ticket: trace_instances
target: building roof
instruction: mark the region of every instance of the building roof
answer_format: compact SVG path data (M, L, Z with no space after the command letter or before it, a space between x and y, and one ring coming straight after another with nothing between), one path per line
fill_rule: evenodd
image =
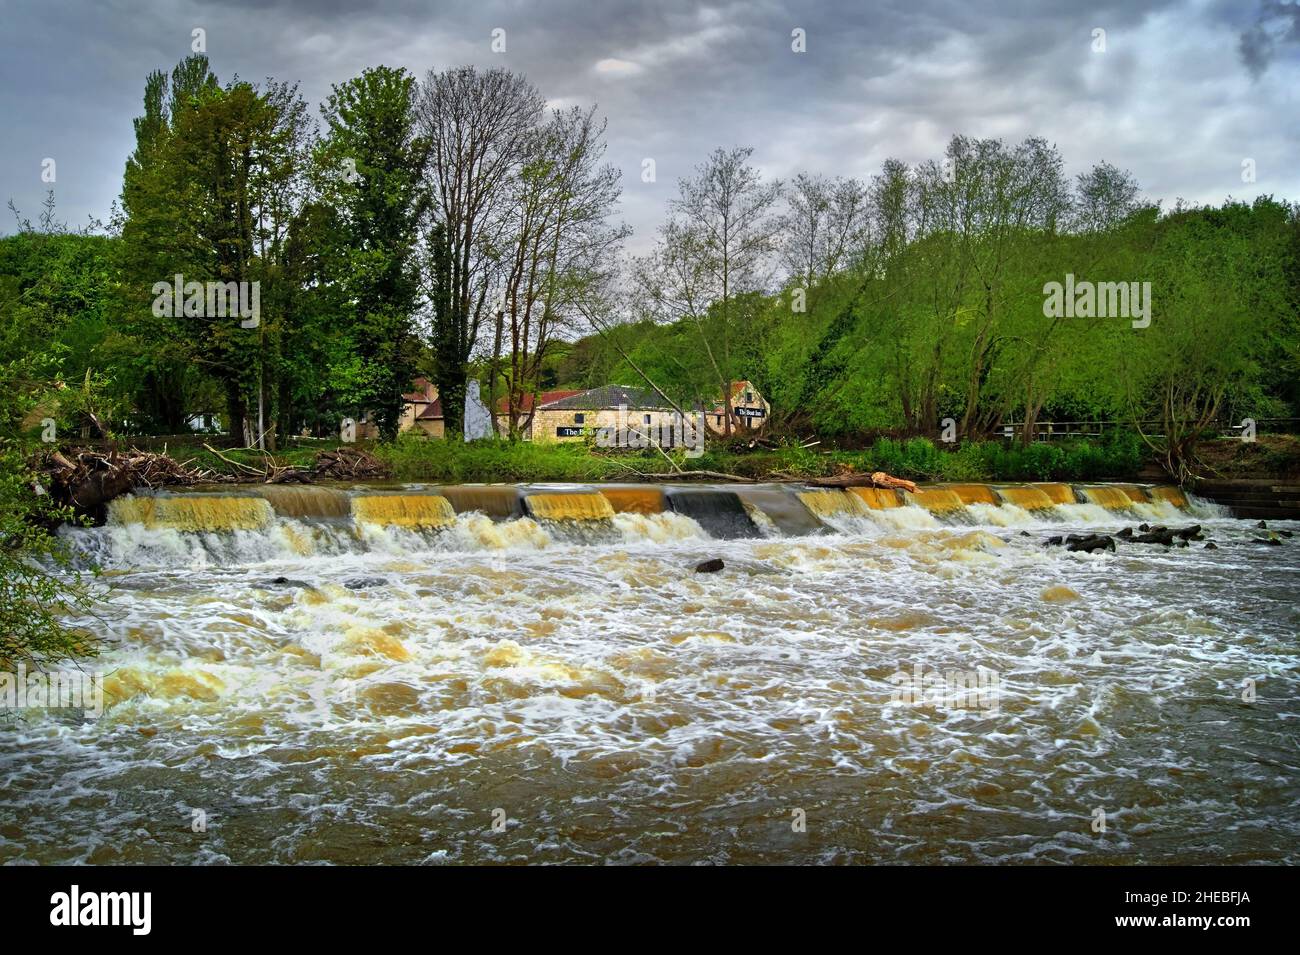
M440 397L425 405L416 415L416 420L425 420L440 419L444 418Z
M737 400L746 389L752 392L755 402L760 405L766 406L766 401L750 381L746 380L732 381L731 394L733 407L737 407ZM720 400L715 397L713 407L707 414L718 416L725 414L725 410Z
M582 392L574 390L553 390L539 394L537 404L543 406L555 401L581 394ZM529 413L533 407L533 396L530 392L522 396L520 413L525 414ZM496 403L497 414L509 414L508 396L503 396Z
M418 390L402 394L404 400L411 403L423 403L436 401L436 387L426 377L417 377L412 382L412 386Z
M538 404L541 410L602 410L617 409L621 404L631 410L668 410L672 407L666 398L656 390L623 385L608 385L576 393L553 401Z

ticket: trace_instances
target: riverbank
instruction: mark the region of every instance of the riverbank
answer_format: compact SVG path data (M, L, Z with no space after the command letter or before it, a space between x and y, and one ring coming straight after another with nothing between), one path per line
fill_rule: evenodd
M374 456L386 472L383 476L399 481L459 483L667 481L691 472L712 472L711 479L726 474L742 480L766 482L796 481L878 471L915 481L971 481L978 482L1167 480L1134 437L1117 437L1104 442L1038 443L1026 448L993 441L969 443L951 450L924 438L880 440L863 450L831 450L793 445L777 448L712 449L693 459L679 452L605 450L577 443L549 444L494 442L468 444L404 436L393 442L344 446L328 441L311 442L272 454L246 449L215 449L189 445L166 450L171 458L192 471L232 483L263 483L268 472L294 472L307 478L317 472L320 456L342 447L359 448ZM1262 436L1254 443L1222 438L1201 445L1202 480L1285 480L1300 477L1300 440L1290 436Z
M831 450L800 446L712 449L693 459L680 452L604 450L577 443L551 444L488 442L469 444L404 437L396 441L365 446L367 451L386 464L394 480L460 483L674 480L680 472L712 472L751 481L790 481L879 471L916 481L1132 480L1144 462L1136 442L1040 444L1026 448L1010 447L1000 442L969 443L951 451L924 438L900 440L882 439L864 450ZM193 455L195 466L243 479L248 473L205 450ZM276 465L308 469L320 448L301 448L273 456ZM245 466L261 466L265 458L260 452L223 450L222 455Z

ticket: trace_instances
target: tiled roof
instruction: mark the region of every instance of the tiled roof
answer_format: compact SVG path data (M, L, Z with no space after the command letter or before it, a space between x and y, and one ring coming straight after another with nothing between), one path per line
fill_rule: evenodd
M538 405L541 406L562 399L581 394L582 392L574 390L554 390L538 394ZM526 414L532 410L533 397L531 393L526 393L522 397L520 413ZM509 414L508 396L504 396L496 402L497 414Z
M554 401L542 403L538 406L544 410L593 410L616 409L622 404L630 410L666 410L672 407L659 391L622 385L607 385L577 393Z
M440 399L436 399L427 405L416 415L416 420L423 420L442 419L444 416Z
M403 394L404 401L415 403L428 402L432 400L431 396L435 389L431 382L425 377L417 377L412 381L412 385L418 390Z

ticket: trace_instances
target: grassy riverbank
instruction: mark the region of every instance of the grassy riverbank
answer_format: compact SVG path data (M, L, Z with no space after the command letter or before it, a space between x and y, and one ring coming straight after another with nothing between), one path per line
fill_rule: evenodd
M362 445L390 468L394 480L446 483L636 481L676 471L707 470L754 480L788 480L830 476L848 471L869 473L877 470L916 481L1079 481L1134 480L1149 460L1136 436L1119 434L1102 442L1039 443L1026 448L994 441L970 443L952 450L924 438L900 440L880 439L868 449L849 451L791 446L773 450L710 450L696 459L671 451L672 463L659 451L607 451L579 443L555 444L514 443L489 441L472 444L403 437L394 442ZM1263 436L1253 445L1234 439L1207 440L1201 449L1209 473L1230 477L1272 477L1300 473L1300 440L1287 436ZM310 470L317 452L339 445L321 441L270 455L245 449L221 450L225 459L199 447L172 450L174 459L217 473L248 480L257 479L230 461L261 470L268 458L278 465Z
M1026 448L1010 447L998 442L971 443L951 452L923 438L900 441L881 439L868 449L856 451L830 451L792 446L775 450L711 450L696 459L672 452L672 464L659 451L611 452L576 444L548 444L488 442L473 445L407 438L373 448L375 454L389 463L395 479L446 482L583 481L635 481L647 474L672 473L675 466L685 471L707 470L755 480L813 478L851 471L867 473L878 470L914 480L991 481L1133 479L1144 461L1136 441L1118 440L1105 443L1041 444Z

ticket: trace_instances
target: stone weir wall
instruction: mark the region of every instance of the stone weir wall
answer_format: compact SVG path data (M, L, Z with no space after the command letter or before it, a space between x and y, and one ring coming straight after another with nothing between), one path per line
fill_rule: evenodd
M1198 480L1193 490L1195 494L1231 509L1233 516L1245 519L1281 519L1300 520L1300 479L1235 479L1231 480Z

